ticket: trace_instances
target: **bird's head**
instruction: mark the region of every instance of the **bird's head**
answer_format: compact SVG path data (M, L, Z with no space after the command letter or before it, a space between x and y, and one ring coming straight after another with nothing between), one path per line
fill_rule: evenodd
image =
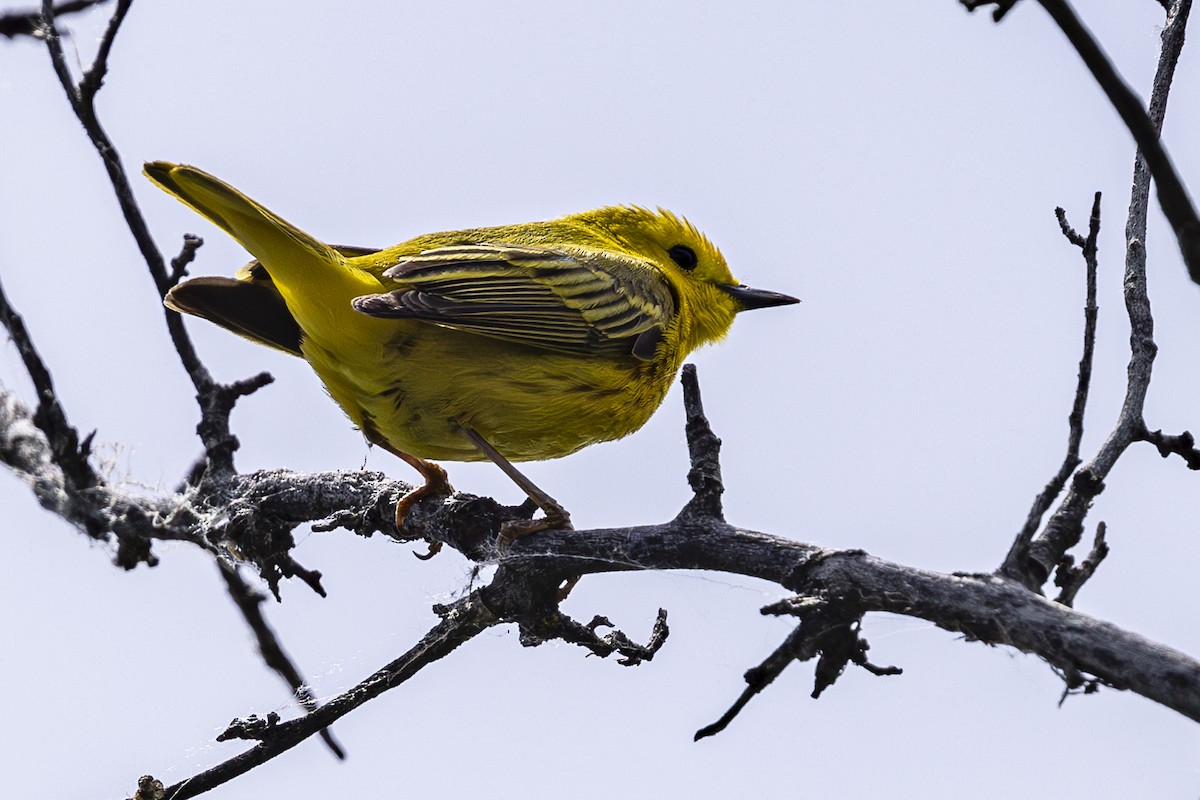
M669 283L678 304L682 338L685 352L707 343L718 341L726 335L737 313L748 310L797 303L798 299L784 294L751 288L742 284L733 277L721 252L694 226L685 219L663 209L655 211L639 207L610 207L591 212L593 224L604 229L630 254L651 262L659 269Z

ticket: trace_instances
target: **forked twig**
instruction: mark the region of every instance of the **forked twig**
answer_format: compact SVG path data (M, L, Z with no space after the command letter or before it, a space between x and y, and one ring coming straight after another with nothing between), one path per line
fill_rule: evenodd
M1119 74L1103 50L1075 13L1068 0L1038 0L1078 53L1134 138L1157 187L1160 205L1177 238L1179 249L1192 280L1200 285L1200 219L1184 184L1160 140L1161 116L1155 119L1153 95L1149 114L1141 101ZM1183 42L1183 31L1193 0L1175 0L1168 4L1159 0L1168 13L1163 35L1165 58L1173 47L1175 51L1170 58L1172 72ZM998 23L1015 5L1018 0L959 0L969 12L986 5L995 5L992 18ZM1156 77L1155 92L1160 90ZM1165 91L1161 97L1165 104Z
M1025 561L1030 543L1035 536L1045 514L1061 493L1071 475L1083 460L1078 456L1082 440L1084 419L1092 372L1098 315L1096 300L1098 263L1097 244L1100 229L1101 193L1096 191L1089 221L1088 236L1082 236L1068 223L1064 209L1056 208L1055 213L1064 236L1074 245L1080 249L1085 262L1085 295L1083 344L1073 405L1068 419L1069 429L1067 452L1059 469L1035 499L1023 527L1015 539L999 571L1001 575L1023 582L1030 581L1025 569Z
M243 580L236 568L217 558L219 570L230 596L255 635L259 651L266 664L276 672L289 686L300 705L310 713L317 711L318 705L307 683L284 649L262 612L261 603L267 598ZM319 732L322 738L337 759L345 759L345 753L327 727Z
M1151 172L1149 161L1139 152L1135 159L1130 206L1126 224L1124 295L1131 330L1126 395L1113 430L1090 461L1076 471L1059 506L1046 523L1042 533L1016 554L1020 562L1017 566L1012 551L1003 568L1005 575L1020 581L1029 588L1039 588L1082 537L1084 519L1093 499L1103 490L1105 481L1116 462L1130 444L1143 438L1146 430L1143 414L1157 348L1153 336L1154 325L1146 283L1146 238ZM1172 81L1184 40L1185 29L1191 6L1190 0L1177 0L1172 7L1161 35L1162 45L1151 92L1147 117L1157 145L1157 131L1161 129Z

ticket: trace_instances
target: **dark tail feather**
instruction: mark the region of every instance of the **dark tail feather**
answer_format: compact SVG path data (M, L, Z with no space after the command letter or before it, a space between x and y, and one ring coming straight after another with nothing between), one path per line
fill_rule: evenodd
M301 330L275 286L268 281L243 281L220 277L199 277L184 282L174 287L167 295L164 303L173 310L201 317L245 338L302 357L300 348Z

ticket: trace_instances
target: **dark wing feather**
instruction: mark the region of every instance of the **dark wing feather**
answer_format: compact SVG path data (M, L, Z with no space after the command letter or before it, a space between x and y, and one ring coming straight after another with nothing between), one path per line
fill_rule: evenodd
M355 308L372 316L423 320L450 328L556 352L575 354L631 354L646 361L652 358L663 328L675 312L675 299L665 279L649 264L621 254L592 250L503 245L475 244L436 248L408 258L382 273L402 285L397 291L356 299Z

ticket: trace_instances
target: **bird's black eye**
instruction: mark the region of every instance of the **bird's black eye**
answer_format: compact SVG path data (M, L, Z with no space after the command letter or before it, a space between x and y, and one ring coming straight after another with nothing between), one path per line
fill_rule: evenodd
M681 268L686 271L691 271L697 266L698 260L696 254L693 249L685 245L677 245L672 247L668 250L668 254L675 263Z

